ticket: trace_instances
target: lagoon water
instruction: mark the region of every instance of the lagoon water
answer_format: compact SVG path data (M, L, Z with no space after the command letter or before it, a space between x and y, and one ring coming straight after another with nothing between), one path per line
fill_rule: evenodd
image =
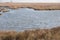
M17 9L8 11L10 12L6 12L4 13L0 12L0 14L3 14L1 15L0 16L0 30L13 30L17 31L29 29L33 29L46 28L52 28L58 26L60 26L60 10L49 10L51 11L47 10L38 10L40 11L36 10L35 10L27 8L21 8Z

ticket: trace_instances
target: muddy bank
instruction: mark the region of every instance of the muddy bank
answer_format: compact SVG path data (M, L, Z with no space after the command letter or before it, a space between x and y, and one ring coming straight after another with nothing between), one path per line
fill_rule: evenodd
M11 32L7 31L3 31L5 32L1 31L0 32L0 40L60 40L60 26L55 28L49 29L40 29L30 30L26 30L21 32L9 31Z
M0 12L8 12L9 10L8 11L9 8L4 7L6 6L0 6Z
M60 3L0 3L0 6L5 6L13 9L22 8L31 8L37 10L60 10Z

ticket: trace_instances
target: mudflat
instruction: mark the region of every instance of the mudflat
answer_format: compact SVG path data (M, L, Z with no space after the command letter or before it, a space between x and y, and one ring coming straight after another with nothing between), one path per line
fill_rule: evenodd
M36 10L60 10L60 3L0 3L0 6L6 6L10 8L32 8Z

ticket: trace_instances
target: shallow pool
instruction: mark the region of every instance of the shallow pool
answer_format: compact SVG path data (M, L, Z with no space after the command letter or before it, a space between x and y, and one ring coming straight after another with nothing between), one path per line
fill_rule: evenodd
M44 28L50 28L58 26L60 26L60 10L50 10L52 11L46 10L38 10L40 11L36 10L35 10L27 8L21 8L17 9L8 11L10 12L6 12L4 13L0 12L0 14L3 14L1 15L0 16L0 30L13 30L17 31L29 29L33 29Z

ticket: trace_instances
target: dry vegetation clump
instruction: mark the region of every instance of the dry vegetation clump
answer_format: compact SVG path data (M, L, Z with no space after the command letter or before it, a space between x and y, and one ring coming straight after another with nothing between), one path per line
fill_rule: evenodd
M60 40L60 27L55 27L57 28L47 29L43 29L31 30L27 30L20 32L0 32L0 40Z
M1 13L0 15L2 15Z

